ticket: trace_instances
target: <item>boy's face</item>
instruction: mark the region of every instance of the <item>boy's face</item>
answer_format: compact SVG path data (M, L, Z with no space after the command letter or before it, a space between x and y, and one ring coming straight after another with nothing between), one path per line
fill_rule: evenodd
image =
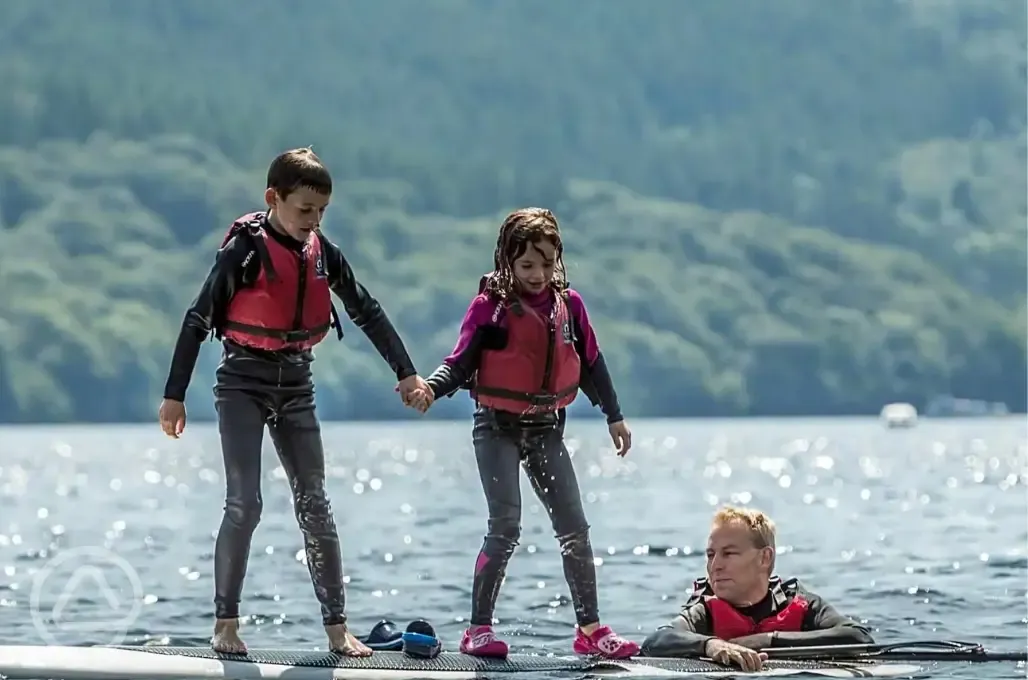
M277 224L289 237L301 242L305 242L312 232L320 226L320 222L330 201L330 195L323 194L306 187L299 187L283 199L275 190L270 188L266 190L265 197L269 209L273 210Z

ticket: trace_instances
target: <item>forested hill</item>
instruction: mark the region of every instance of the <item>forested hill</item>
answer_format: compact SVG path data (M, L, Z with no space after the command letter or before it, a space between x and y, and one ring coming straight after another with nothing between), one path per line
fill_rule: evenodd
M629 415L874 414L885 401L908 400L921 405L937 393L1004 401L1014 410L1026 408L1026 11L1021 0L649 0L629 3L466 0L226 1L7 0L0 31L0 324L0 422L152 419L184 308L195 293L229 220L260 205L266 162L284 148L313 144L339 181L325 228L402 331L423 374L452 348L458 322L490 258L499 221L515 205L544 205L556 210L565 230L572 282L587 299ZM405 417L387 369L351 324L344 344L328 340L317 352L318 399L323 419ZM209 417L217 343L206 346L188 398L192 417ZM470 408L465 396L441 402L433 413L453 416Z

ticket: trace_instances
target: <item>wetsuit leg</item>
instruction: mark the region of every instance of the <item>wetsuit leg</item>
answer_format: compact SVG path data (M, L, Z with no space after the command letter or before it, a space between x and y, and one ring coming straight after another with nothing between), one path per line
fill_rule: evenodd
M507 564L518 542L520 535L521 503L520 482L520 448L517 435L499 426L492 412L480 409L474 416L473 441L478 468L488 509L488 530L476 562L473 585L471 625L491 625L496 602Z
M599 622L595 563L589 535L589 527L585 514L572 458L564 443L563 430L563 419L558 427L535 433L525 433L526 447L524 465L529 479L537 496L548 512L556 536L560 544L565 577L568 584L578 624L582 626Z
M261 480L261 449L268 408L262 400L250 392L238 389L224 389L220 386L216 390L216 406L224 463L226 486L226 498L222 522L218 532L215 548L215 609L217 618L237 618L253 533L259 521L262 509Z
M340 543L325 484L325 459L320 427L316 414L312 387L285 398L269 423L272 438L291 487L296 518L304 540L307 563L316 596L321 606L324 625L345 623L345 596Z

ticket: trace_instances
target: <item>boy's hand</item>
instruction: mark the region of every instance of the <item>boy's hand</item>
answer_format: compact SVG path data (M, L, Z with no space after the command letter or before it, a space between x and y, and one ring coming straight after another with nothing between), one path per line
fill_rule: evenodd
M613 443L617 449L617 455L623 457L630 451L632 435L625 421L623 420L618 422L610 424L608 429Z
M402 380L397 384L396 391L400 393L401 399L406 406L414 406L411 399L415 398L415 393L421 393L417 398L420 404L425 398L427 394L428 401L429 406L431 403L433 392L431 388L423 378L416 374Z
M159 408L159 422L163 431L167 436L178 439L184 430L186 423L186 410L183 402L169 399L163 399Z

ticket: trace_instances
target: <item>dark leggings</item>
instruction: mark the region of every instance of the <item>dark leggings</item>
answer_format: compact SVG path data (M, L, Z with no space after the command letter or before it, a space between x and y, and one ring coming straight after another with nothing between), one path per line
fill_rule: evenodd
M473 587L471 625L491 625L496 601L506 567L520 536L521 502L519 467L523 466L537 496L548 512L552 526L560 545L565 578L568 584L578 624L582 626L598 622L596 574L589 532L572 459L564 444L564 412L530 424L493 410L479 408L474 417L473 438L476 458L489 512L488 531L476 563Z
M303 536L308 567L325 625L345 623L345 597L339 539L325 486L325 462L319 422L316 416L309 360L301 356L293 362L276 361L226 342L226 352L217 372L215 394L226 479L226 501L215 549L215 608L218 619L239 617L239 604L249 556L252 535L260 519L263 504L261 490L261 450L266 424L291 488L295 515Z

